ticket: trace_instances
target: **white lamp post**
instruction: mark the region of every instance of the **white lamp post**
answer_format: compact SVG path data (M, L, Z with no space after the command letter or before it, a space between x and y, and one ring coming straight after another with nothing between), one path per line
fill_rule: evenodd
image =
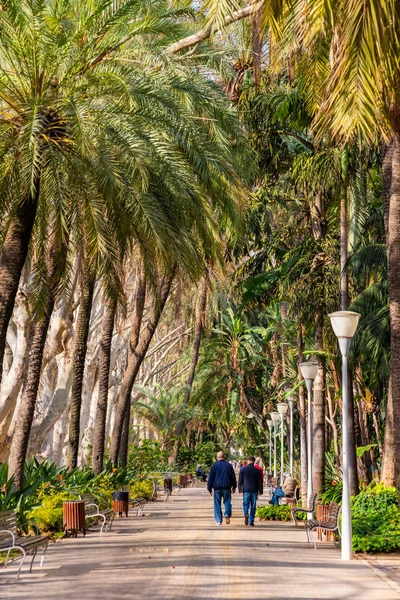
M342 357L342 397L343 401L342 424L342 445L343 479L342 506L342 560L352 560L352 530L350 500L348 460L349 452L348 385L348 362L347 357L352 337L354 336L359 322L360 314L352 311L339 311L329 315L334 333L338 337L339 345Z
M301 373L305 380L307 388L308 402L308 414L307 433L308 437L307 444L307 494L309 498L312 493L312 409L311 402L313 382L318 373L319 365L314 361L299 363ZM308 519L312 518L312 514L308 514Z
M270 435L269 450L269 475L272 475L272 460L271 456L272 448L272 432L273 422L270 418L269 420L268 418L267 423L269 430Z
M290 462L290 472L293 477L293 463L294 443L294 436L293 431L294 427L293 420L293 411L296 400L292 395L288 400L290 412L290 444L289 448Z
M274 478L278 477L277 476L276 461L277 448L276 447L277 427L277 423L279 422L280 417L279 412L272 412L270 416L273 422L274 428Z
M284 463L284 416L286 415L288 408L288 404L284 403L278 403L277 406L281 421L281 471L280 484L282 487L283 483Z

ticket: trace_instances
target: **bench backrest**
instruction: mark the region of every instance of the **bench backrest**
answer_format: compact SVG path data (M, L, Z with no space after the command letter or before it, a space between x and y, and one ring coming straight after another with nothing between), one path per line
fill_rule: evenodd
M337 503L331 503L329 504L328 511L328 516L327 520L328 522L333 524L337 524L341 508Z
M17 519L16 514L14 510L7 510L9 511L0 512L0 531L5 530L11 531L12 533L17 534ZM9 535L0 533L0 541L8 539L11 539Z
M85 504L85 506L88 504L95 503L97 504L93 495L94 494L86 493L84 494L82 494L81 497Z
M310 512L315 510L316 506L317 497L317 493L311 493L308 498L308 500L307 507Z

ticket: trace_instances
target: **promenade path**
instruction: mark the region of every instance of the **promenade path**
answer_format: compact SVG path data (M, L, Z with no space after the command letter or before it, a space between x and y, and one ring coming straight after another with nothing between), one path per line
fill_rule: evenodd
M340 553L332 544L320 543L316 552L307 545L304 530L295 528L291 523L258 522L254 528L244 526L241 508L241 498L237 493L234 497L234 514L230 525L215 526L212 514L212 500L204 488L183 489L179 496L172 496L168 503L147 504L144 517L133 517L115 520L113 531L100 536L92 531L86 538L68 539L50 546L43 570L38 567L30 576L26 568L19 582L15 581L15 565L0 570L0 597L9 600L126 600L190 600L198 598L210 600L322 599L399 600L400 596L395 583L380 575L380 571L371 569L365 561L355 560L344 564L340 559Z

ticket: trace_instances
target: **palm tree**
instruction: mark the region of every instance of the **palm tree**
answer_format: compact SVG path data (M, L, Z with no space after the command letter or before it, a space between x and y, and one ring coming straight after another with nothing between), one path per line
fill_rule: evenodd
M173 388L166 389L159 385L155 385L155 390L139 386L135 386L135 390L139 392L146 397L146 402L137 402L135 406L135 413L140 417L144 419L155 429L161 440L162 449L171 452L176 438L176 429L178 424L183 420L187 423L196 418L196 411L186 405L182 400L182 390L177 390Z
M235 217L235 204L232 192L238 181L228 138L234 131L239 142L243 137L233 115L216 86L200 75L188 73L182 66L166 61L162 70L155 40L168 35L175 12L168 12L163 1L153 3L151 11L130 0L118 3L94 2L77 17L73 0L36 5L27 0L23 2L9 2L0 15L2 34L7 41L0 49L0 74L2 121L1 170L2 216L7 225L0 262L4 285L0 292L0 364L4 353L5 335L20 276L32 237L39 238L56 217L71 229L65 233L78 244L85 238L90 256L109 254L117 259L115 240L121 238L121 225L131 223L131 233L147 256L154 251L153 235L158 252L167 256L173 246L183 265L195 270L200 251L213 254L216 246L216 219L211 218L208 201L209 195L226 216ZM217 143L212 154L209 149L213 139ZM25 41L23 52L19 43L22 37ZM202 120L207 112L211 121ZM146 61L141 57L146 47ZM133 55L141 59L132 62Z

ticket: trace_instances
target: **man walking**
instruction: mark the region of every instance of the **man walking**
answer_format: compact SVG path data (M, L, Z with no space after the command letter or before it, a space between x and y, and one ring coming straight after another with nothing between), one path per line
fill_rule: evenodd
M248 525L254 526L254 522L256 510L257 498L258 494L263 494L263 484L261 471L255 465L255 458L251 456L248 459L248 464L239 471L239 492L243 492L243 507L245 518L245 524Z
M207 488L211 496L214 489L214 513L216 524L221 526L222 522L222 511L221 507L222 499L224 502L224 515L226 524L229 524L232 515L231 494L236 492L237 482L234 470L231 464L225 460L224 454L221 450L217 455L217 462L212 466L208 477Z

